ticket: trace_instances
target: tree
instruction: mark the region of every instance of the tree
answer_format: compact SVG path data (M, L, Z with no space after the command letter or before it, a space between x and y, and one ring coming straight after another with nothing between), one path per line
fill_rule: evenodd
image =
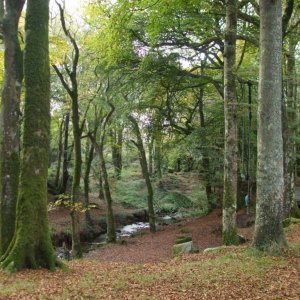
M72 123L74 146L74 164L71 199L72 205L71 213L72 225L72 251L74 256L78 258L82 257L82 250L80 240L80 225L79 212L74 208L79 201L80 191L80 182L82 170L81 138L83 129L83 126L80 126L80 121L78 93L77 70L80 52L76 41L66 26L65 20L64 11L61 5L57 3L58 7L59 7L61 24L65 35L69 40L72 45L74 51L74 55L72 59L71 68L65 62L64 67L67 76L67 80L57 65L53 64L52 65L58 76L63 86L66 90L71 99Z
M224 106L225 128L224 170L224 183L223 206L223 243L226 245L237 244L236 216L237 186L238 141L237 130L237 111L236 86L235 82L236 78L236 69L235 65L236 55L236 41L237 19L237 5L236 0L227 0L226 5L226 28L225 37L224 60Z
M1 0L3 18L2 23L3 36L5 51L5 76L2 94L0 122L1 137L0 154L1 159L0 166L0 255L5 253L13 236L15 228L15 213L18 194L19 176L19 170L20 132L19 128L20 106L20 98L23 75L23 56L18 37L18 28L19 20L25 1L23 0L7 1Z
M25 100L24 119L23 142L20 182L20 187L17 205L15 233L8 249L1 259L1 265L5 270L13 271L25 268L43 268L54 269L57 264L57 261L51 241L48 225L47 206L47 175L49 155L50 125L50 84L49 80L50 76L49 68L48 31L49 7L48 0L28 0L25 21L25 32L26 34L24 56Z
M257 175L257 201L255 231L253 245L257 248L263 250L269 249L273 246L281 247L286 245L282 224L282 207L284 180L283 177L283 150L281 108L282 88L282 9L280 0L260 0L260 63L259 86L258 127L258 152Z
M117 237L116 235L115 222L112 204L113 204L113 200L111 194L109 180L104 153L105 139L107 126L109 122L115 111L115 106L111 103L108 95L109 87L109 78L108 82L104 92L106 103L109 107L109 111L103 114L103 110L102 107L99 111L95 108L95 121L96 125L93 131L88 134L92 142L99 157L100 163L100 177L102 181L100 185L103 191L103 195L106 203L106 213L107 235L107 243L115 243ZM98 128L100 133L99 136L99 142L97 142L97 134Z
M155 217L153 202L153 190L150 177L145 151L141 134L137 120L131 115L129 115L128 118L132 125L133 131L136 136L137 141L132 141L137 148L139 152L139 158L143 176L144 177L148 193L147 200L149 217L150 231L152 232L156 232Z

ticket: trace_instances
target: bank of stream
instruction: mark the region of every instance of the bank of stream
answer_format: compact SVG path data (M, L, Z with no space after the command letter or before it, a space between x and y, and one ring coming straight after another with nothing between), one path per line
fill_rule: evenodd
M140 234L149 228L148 215L145 210L144 212L139 211L126 217L123 216L122 221L118 220L117 225L117 241L122 243L123 239L134 236ZM81 233L81 237L83 244L83 249L85 253L92 251L106 244L106 239L107 237L106 230L103 225L98 231L89 231L83 230ZM58 257L62 259L71 259L71 255L70 251L71 247L71 236L70 232L62 232L59 234L52 235L53 243L56 249ZM156 217L157 225L168 225L174 223L179 219L174 215L161 215Z

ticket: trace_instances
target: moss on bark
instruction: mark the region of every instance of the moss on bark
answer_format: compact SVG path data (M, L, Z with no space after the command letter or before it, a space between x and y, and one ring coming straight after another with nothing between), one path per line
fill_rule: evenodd
M29 0L27 3L25 26L26 35L24 57L25 85L26 89L25 100L23 144L22 160L21 165L20 188L17 205L16 222L16 227L13 239L7 251L1 259L1 267L9 271L16 271L25 268L46 268L53 270L57 264L57 261L51 241L48 225L47 204L47 174L49 155L50 125L50 81L48 50L48 19L49 9L48 0Z
M1 160L0 165L0 256L5 253L13 236L15 228L15 216L19 182L19 170L20 166L19 159L19 105L20 101L21 85L23 78L23 57L18 38L18 27L19 19L23 6L24 2L20 0L16 1L6 1L5 6L5 14L2 23L2 30L5 49L5 57L4 61L5 67L5 75L2 96L1 107L0 134L1 138L0 151L0 156ZM1 14L4 14L4 7L3 5Z

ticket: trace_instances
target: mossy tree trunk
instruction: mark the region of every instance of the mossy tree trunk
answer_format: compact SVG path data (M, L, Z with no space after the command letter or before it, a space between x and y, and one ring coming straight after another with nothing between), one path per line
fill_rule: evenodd
M204 146L202 153L203 156L202 161L202 166L204 174L205 186L206 193L209 206L211 204L212 194L211 178L210 169L210 161L207 149ZM201 143L205 144L207 143L206 130L206 125L204 111L204 105L203 101L204 95L204 89L202 88L201 87L200 92L198 98L199 105L198 107L199 111L200 123L200 128L202 129L201 133L202 137L201 139Z
M3 0L1 2L1 22L5 52L4 60L5 70L5 74L2 94L0 120L0 137L1 141L0 148L0 237L0 256L6 251L13 236L15 228L15 222L16 206L18 194L19 176L19 168L20 135L19 124L21 87L23 78L23 56L18 38L18 26L21 13L25 1L21 0L11 1L6 0L5 5Z
M13 239L7 251L1 259L1 265L5 270L13 271L25 268L43 268L54 269L57 261L51 241L48 225L47 206L47 175L49 156L50 126L50 79L48 51L48 23L49 7L48 0L28 0L27 5L25 24L25 45L24 56L25 86L26 90L25 97L23 143L19 194L17 203L16 222L16 227Z
M152 186L149 172L148 168L147 161L142 138L138 123L134 117L130 116L128 117L132 125L134 133L136 137L137 141L132 141L136 146L139 152L139 158L143 176L144 177L148 193L147 199L149 218L150 229L151 233L156 231L155 216L153 202L153 190Z
M157 135L154 142L154 156L155 174L157 175L158 179L161 179L162 177L162 167L161 150L161 142L162 138L161 137L161 133L157 133Z
M106 128L115 110L115 108L109 100L108 94L109 86L109 82L104 93L105 95L106 101L110 108L110 110L104 117L98 115L96 119L97 119L96 123L98 123L97 128L95 128L94 132L89 134L91 140L95 147L95 149L99 157L100 163L100 192L102 190L106 205L107 212L106 216L107 228L107 243L115 243L117 237L116 235L115 222L112 204L113 204L113 200L111 195L108 175L106 165L104 154L105 137L106 133ZM97 142L97 129L99 128L100 135L99 142Z
M101 172L103 183L102 181L103 186L104 200L105 198L107 213L106 217L107 221L107 242L110 243L115 243L116 241L116 236L115 223L112 205L113 200L111 195L109 182L104 155L103 143L101 141L97 148L98 156L99 154Z
M123 133L123 129L121 128L116 128L118 129L113 129L111 132L111 138L112 156L112 160L114 168L114 171L116 179L121 179L122 167L122 157Z
M69 176L68 165L69 167L69 147L68 143L69 137L69 129L70 117L70 113L68 113L64 116L64 120L63 139L63 150L62 159L63 157L62 164L62 174L59 187L59 193L63 194L66 193Z
M261 250L267 250L274 246L281 247L286 245L282 224L282 206L284 182L283 175L283 151L281 111L282 89L282 9L280 0L270 1L260 0L260 64L259 87L258 126L258 153L257 176L257 200L255 230L253 244L257 248Z
M224 60L224 106L225 128L224 170L224 183L223 206L223 244L228 245L237 244L238 242L236 224L237 189L238 145L237 122L237 110L236 87L236 42L237 20L237 0L226 0L226 26L225 37Z
M87 140L86 153L85 169L84 178L84 189L85 209L86 207L85 216L85 221L87 226L89 227L93 226L93 222L90 214L89 207L89 202L90 182L90 178L91 168L94 157L94 146L93 142L90 146L89 140Z
M59 134L58 143L57 160L57 164L55 180L55 189L58 190L59 190L59 182L61 171L61 166L63 147L63 129L64 119L62 119L60 124L59 127Z
M153 138L151 137L150 136L148 145L149 161L149 172L150 178L153 174Z
M80 226L79 211L75 208L80 200L80 182L82 170L81 141L82 132L83 128L80 124L78 93L77 70L80 53L79 48L76 41L67 28L65 22L64 11L61 5L57 3L60 13L60 18L63 31L65 35L69 40L72 45L74 52L72 58L71 67L67 63L63 65L68 78L67 80L57 65L52 65L58 76L63 86L66 90L71 99L71 109L72 113L71 117L72 121L73 138L74 150L74 163L72 187L71 197L72 207L70 215L71 215L72 225L72 252L74 257L78 258L82 257L82 249L80 241Z

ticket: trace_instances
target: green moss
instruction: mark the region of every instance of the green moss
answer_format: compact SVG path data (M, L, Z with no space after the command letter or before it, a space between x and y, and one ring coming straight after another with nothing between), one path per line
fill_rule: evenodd
M223 238L223 244L227 246L232 245L238 245L239 243L239 239L236 228L229 228L229 229L225 231L224 230L222 234Z
M223 205L223 209L231 208L232 207L236 205L236 195L234 194L234 190L231 183L228 179L225 179L224 184L224 190Z
M28 0L25 25L26 35L24 60L25 80L25 85L26 89L24 115L23 146L20 181L20 186L17 206L15 234L9 248L1 259L1 267L8 271L12 272L25 268L46 268L52 270L58 265L50 238L50 234L48 226L47 203L47 174L49 155L50 125L50 79L48 49L48 23L49 5L47 0L42 0L38 1Z
M176 238L175 244L179 244L188 242L192 241L192 237L188 236L180 236Z

